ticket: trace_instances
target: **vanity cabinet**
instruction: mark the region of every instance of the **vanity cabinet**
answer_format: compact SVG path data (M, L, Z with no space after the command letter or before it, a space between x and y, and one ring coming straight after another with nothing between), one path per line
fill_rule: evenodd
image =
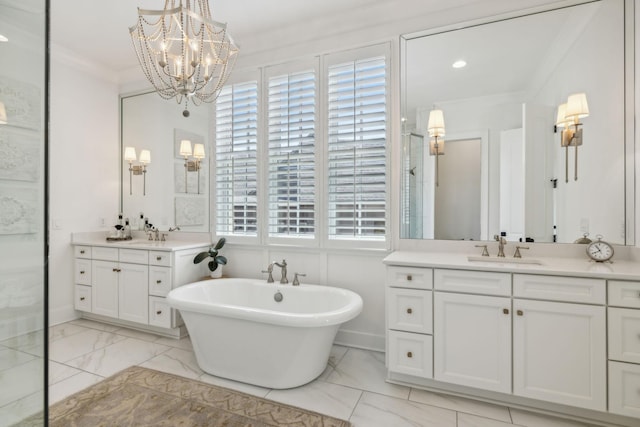
M196 254L205 250L207 246L178 250L160 250L130 249L116 246L76 245L74 249L75 253L75 309L83 313L83 317L145 329L171 336L184 336L184 326L178 312L170 307L164 298L175 287L199 280L205 275L206 264L193 265L193 259Z

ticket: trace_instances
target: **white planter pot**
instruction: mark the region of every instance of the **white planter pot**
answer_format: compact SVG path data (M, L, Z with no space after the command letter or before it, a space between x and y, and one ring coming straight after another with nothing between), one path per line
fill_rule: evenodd
M212 278L221 278L222 276L222 265L218 265L217 269L209 273Z

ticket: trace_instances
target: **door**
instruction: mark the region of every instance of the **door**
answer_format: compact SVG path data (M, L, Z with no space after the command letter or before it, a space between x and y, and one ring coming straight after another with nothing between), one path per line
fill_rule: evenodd
M94 260L92 263L92 309L92 313L116 318L118 317L118 263L107 261L102 261Z
M513 350L514 386L514 394L521 396L602 411L606 410L606 336L605 307L599 306L515 299L514 304L514 346Z
M121 263L119 267L118 302L118 317L121 319L145 324L149 324L148 307L148 275L149 267L145 265Z
M510 298L435 292L434 301L434 379L447 382L488 390L511 393L511 331Z

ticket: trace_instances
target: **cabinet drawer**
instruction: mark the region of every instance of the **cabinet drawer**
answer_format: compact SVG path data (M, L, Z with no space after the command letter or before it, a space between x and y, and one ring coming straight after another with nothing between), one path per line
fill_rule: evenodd
M119 256L119 262L138 264L144 264L144 265L148 264L148 251L144 250L128 249L120 249Z
M427 268L405 267L387 267L386 272L386 282L388 286L397 287L421 289L432 289L433 285L432 274L433 269Z
M432 292L425 290L419 290L399 288L387 288L387 302L388 324L389 329L427 334L432 334Z
M75 285L75 291L74 308L80 311L91 312L91 287L83 285Z
M170 266L171 264L171 253L164 251L149 251L148 260L149 265Z
M610 280L608 283L608 300L610 306L617 306L633 308L640 308L640 282L631 282Z
M76 284L87 285L91 285L91 260L86 259L76 258L75 261L75 271L74 276Z
M92 250L91 246L74 246L74 255L76 258L80 258L91 259L92 257Z
M435 269L434 274L434 288L438 290L459 292L488 295L511 296L511 277L510 273L502 273L456 270Z
M164 298L160 297L150 296L149 299L149 325L151 325L166 328L171 328L171 309L169 305Z
M608 308L608 315L609 359L634 363L640 363L640 310L617 308Z
M598 304L604 304L606 297L606 285L604 279L595 279L571 277L545 276L539 275L514 274L514 296L525 298L540 299L557 301L576 302Z
M148 291L149 295L162 296L166 296L172 288L172 283L171 268L169 267L149 266L149 289Z
M609 412L632 417L640 417L640 365L615 362L609 362Z
M433 378L433 347L432 336L426 335L395 331L388 331L388 371L425 378Z
M113 261L118 261L118 248L111 248L95 246L91 248L92 259L96 260Z

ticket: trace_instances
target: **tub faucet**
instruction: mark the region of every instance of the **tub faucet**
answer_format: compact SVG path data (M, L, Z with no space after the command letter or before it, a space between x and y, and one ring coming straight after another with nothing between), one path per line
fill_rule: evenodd
M274 280L272 275L274 263L270 263L268 266L267 270L262 270L262 273L268 273L267 283L274 283Z
M504 246L507 242L505 238L499 235L495 235L494 238L498 243L498 252L497 257L505 257L504 250Z
M287 274L287 264L285 259L283 259L282 263L274 262L272 263L281 268L282 273L280 283L282 284L286 284L288 283Z

